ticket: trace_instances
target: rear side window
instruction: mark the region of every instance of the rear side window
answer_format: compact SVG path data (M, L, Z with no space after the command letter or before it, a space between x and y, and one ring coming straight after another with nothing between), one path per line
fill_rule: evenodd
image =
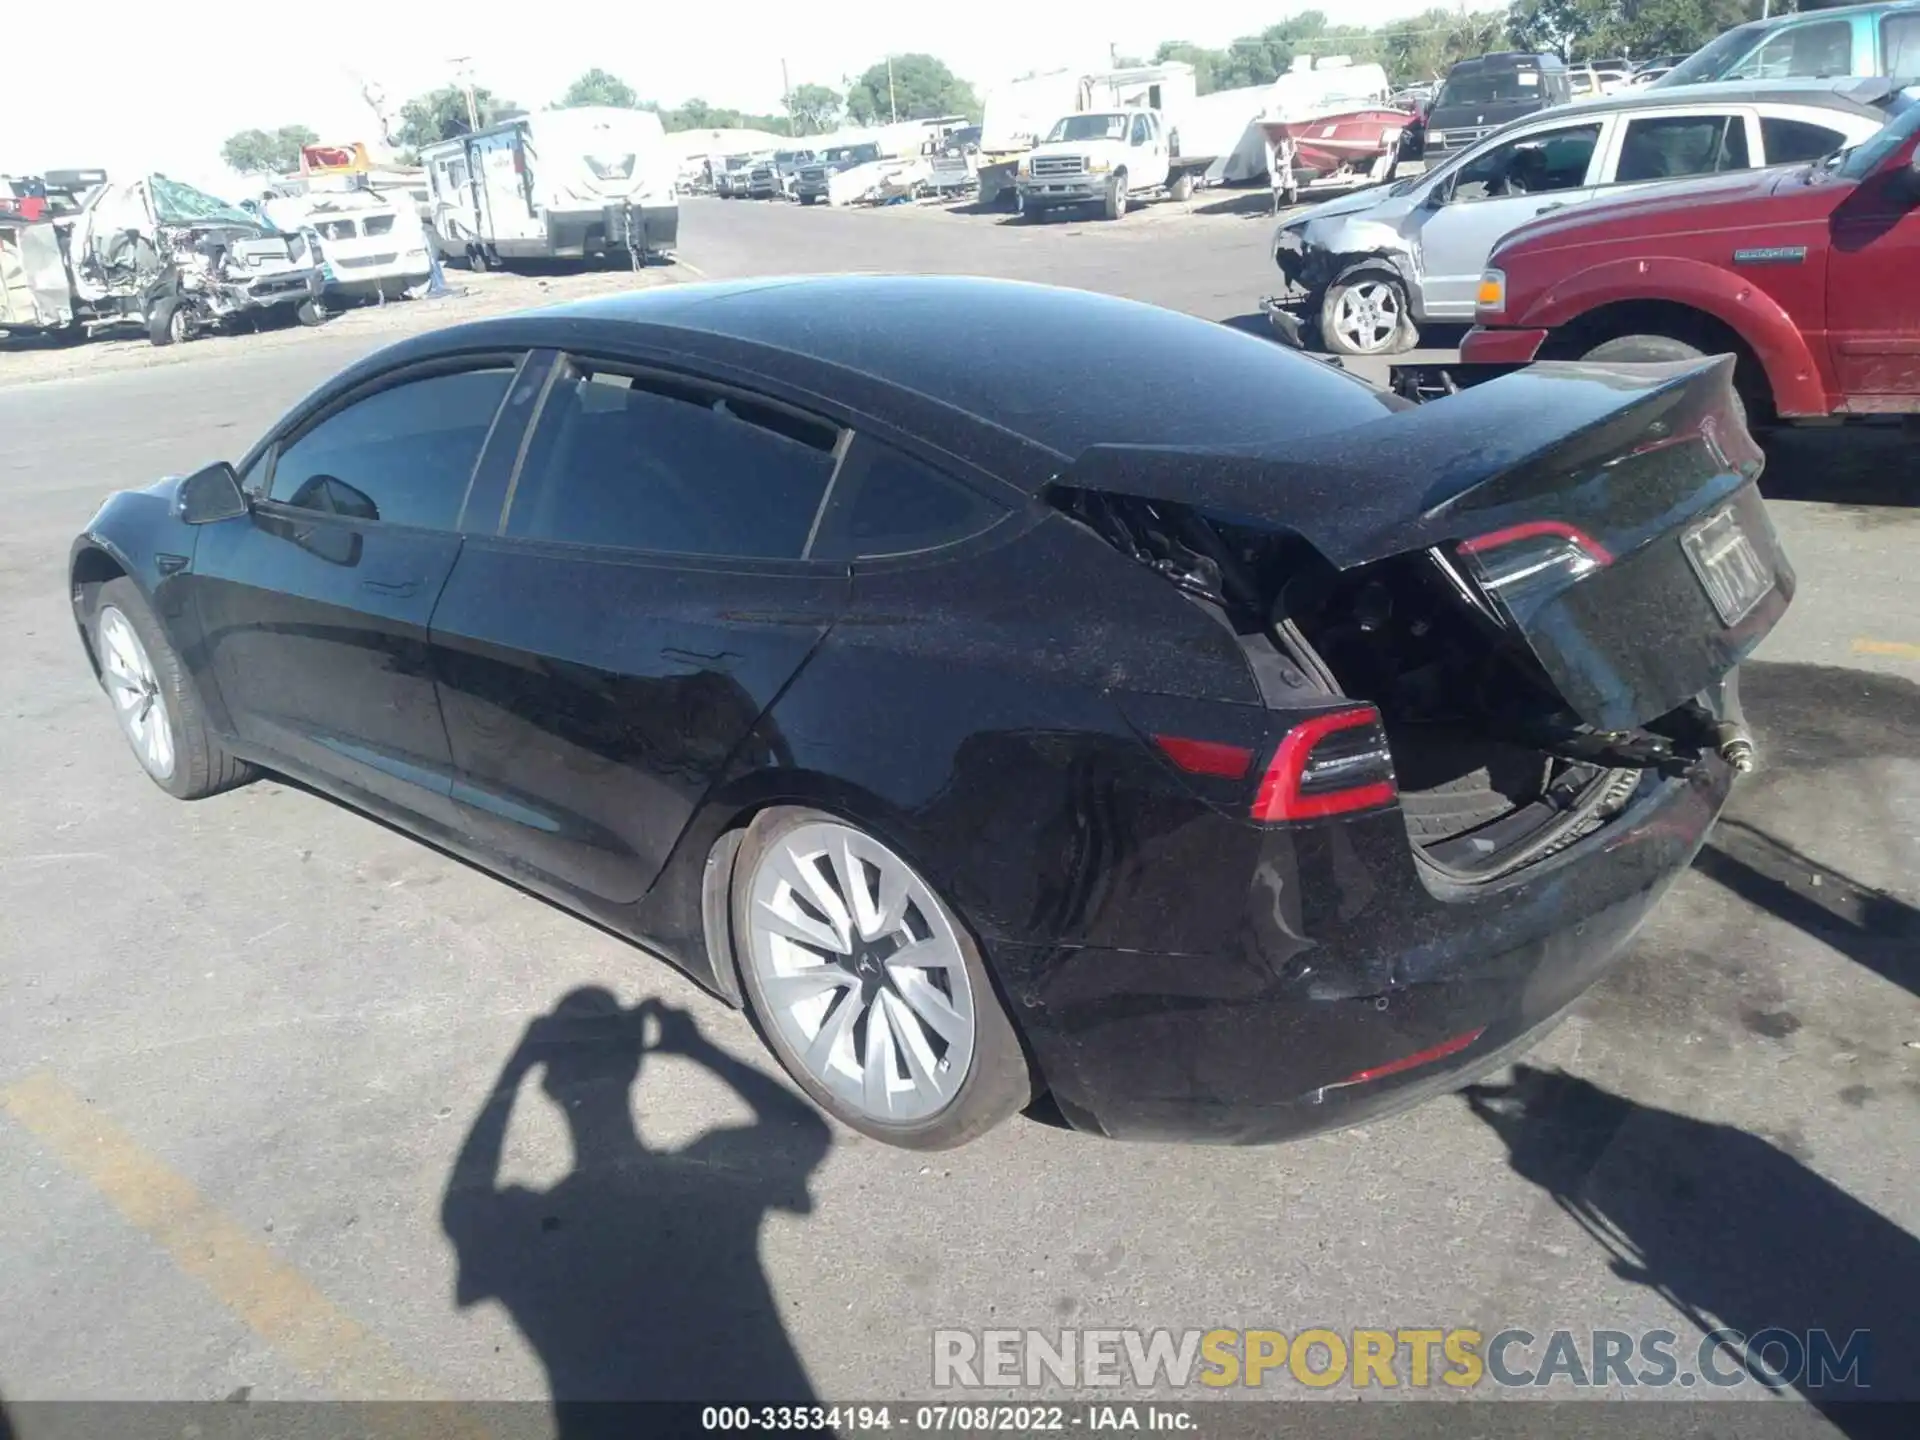
M1762 116L1760 124L1767 165L1773 165L1818 160L1836 152L1846 144L1846 136L1840 131L1807 122L1777 117Z
M1626 129L1615 179L1621 183L1675 178L1750 168L1745 120L1740 114L1648 117L1631 121Z
M575 365L574 374L557 381L536 424L507 521L509 536L673 554L776 559L802 556L835 463L838 430L775 407L686 385Z
M446 530L455 529L469 483L495 414L514 376L505 366L428 377L400 383L359 400L330 415L280 451L273 465L269 497L296 507L360 519Z
M814 558L843 560L913 553L951 544L980 532L1008 513L1005 507L955 480L887 446L863 438L856 441L834 486L834 494L811 554Z
M1920 12L1908 12L1887 15L1882 22L1882 40L1885 58L1884 71L1886 75L1906 80L1920 79Z

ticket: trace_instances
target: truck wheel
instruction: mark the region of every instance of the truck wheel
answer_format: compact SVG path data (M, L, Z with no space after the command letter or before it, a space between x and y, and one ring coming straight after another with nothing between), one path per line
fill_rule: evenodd
M1183 203L1191 200L1195 189L1195 181L1191 171L1180 173L1172 182L1169 193L1172 200Z
M1328 288L1321 304L1319 329L1323 345L1333 353L1352 356L1376 356L1398 354L1415 347L1419 335L1411 320L1406 292L1398 279L1376 270L1345 275Z
M1684 363L1707 358L1709 352L1687 342L1667 336L1638 334L1616 337L1604 342L1585 353L1580 359L1597 363ZM1733 391L1734 409L1743 426L1749 425L1749 411L1737 384Z
M148 312L147 325L150 343L157 347L183 343L191 339L193 334L186 311L178 297L164 297Z
M489 267L487 256L483 247L475 245L468 247L466 254L467 263L469 270L478 273L485 272Z
M1127 211L1128 195L1125 171L1117 171L1110 180L1103 198L1102 211L1104 218L1110 221L1120 220Z
M316 299L310 299L301 303L296 310L296 317L300 325L311 327L323 324L328 316L324 303Z

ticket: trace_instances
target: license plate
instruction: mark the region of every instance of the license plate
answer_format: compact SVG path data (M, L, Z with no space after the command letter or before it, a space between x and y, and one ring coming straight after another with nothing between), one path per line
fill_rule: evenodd
M1746 617L1773 588L1773 575L1763 564L1731 510L1724 510L1697 524L1683 535L1682 542L1688 561L1724 625L1732 627Z

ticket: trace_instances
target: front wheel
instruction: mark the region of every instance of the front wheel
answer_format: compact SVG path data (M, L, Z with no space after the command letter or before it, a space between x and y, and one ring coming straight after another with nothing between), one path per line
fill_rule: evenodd
M745 993L764 1040L800 1088L828 1114L868 1137L911 1149L949 1149L979 1136L1031 1102L1033 1087L1025 1056L968 930L921 875L887 844L854 825L816 810L781 807L765 811L751 824L736 860L731 903L736 957Z
M300 304L295 312L299 325L311 327L321 325L327 319L327 311L323 303L317 299L308 299Z
M1110 221L1118 220L1124 217L1128 204L1127 180L1124 172L1116 172L1109 181L1102 202L1102 213L1104 218Z
M1320 332L1323 344L1334 353L1352 356L1376 356L1398 354L1415 347L1419 335L1411 319L1406 292L1397 279L1377 272L1369 272L1343 278L1328 288L1321 305Z
M251 779L251 767L229 755L206 726L198 691L134 581L121 576L102 585L95 598L90 631L102 682L112 702L123 733L148 776L167 793L181 799L203 798Z
M1662 335L1637 334L1616 337L1602 343L1586 352L1581 359L1597 363L1685 363L1707 358L1708 352L1685 341ZM1737 387L1733 391L1734 410L1744 426L1749 423L1749 413L1744 398Z
M150 342L153 346L167 346L186 342L192 338L193 332L187 310L178 296L167 296L158 301L147 314L147 326Z

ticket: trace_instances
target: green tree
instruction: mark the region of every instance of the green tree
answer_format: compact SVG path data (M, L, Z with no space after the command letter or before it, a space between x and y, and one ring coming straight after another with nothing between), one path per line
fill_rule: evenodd
M1556 52L1571 60L1691 52L1733 26L1758 17L1763 7L1759 0L1515 0L1508 12L1507 33L1516 48Z
M911 53L891 57L891 87L888 61L877 62L851 84L845 101L848 114L858 124L882 124L896 117L903 120L959 113L977 121L982 108L970 84L956 77L945 63L928 54Z
M607 71L596 67L587 71L571 83L557 104L559 109L586 106L602 106L622 108L640 108L639 97L629 84Z
M845 100L840 92L824 85L808 83L796 86L787 98L787 107L791 123L790 133L797 135L823 134L835 128L845 107Z
M469 132L466 92L458 86L447 86L411 99L402 106L394 138L399 145L415 149ZM483 87L474 87L474 105L481 128L526 112Z
M308 127L296 124L282 126L272 131L257 129L244 130L229 137L222 146L222 159L234 170L242 174L283 174L298 170L301 146L317 143L319 136Z

